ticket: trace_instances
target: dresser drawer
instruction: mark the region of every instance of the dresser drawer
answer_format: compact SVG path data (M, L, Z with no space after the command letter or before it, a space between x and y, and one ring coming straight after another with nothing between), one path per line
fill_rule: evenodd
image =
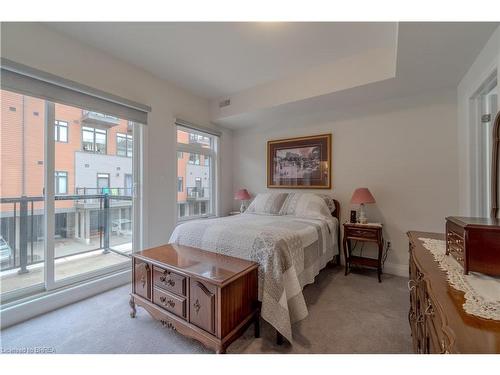
M163 269L155 266L153 268L153 282L154 286L170 291L183 296L186 296L186 277L182 275L173 272L167 269Z
M371 239L372 240L376 241L378 237L378 230L376 229L362 228L348 228L346 235L351 238Z
M186 318L186 298L175 295L159 288L155 287L153 291L153 302L157 305L174 314L183 318Z

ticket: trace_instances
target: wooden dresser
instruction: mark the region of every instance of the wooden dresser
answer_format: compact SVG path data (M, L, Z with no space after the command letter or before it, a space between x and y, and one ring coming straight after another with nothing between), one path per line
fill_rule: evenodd
M135 304L140 305L165 326L197 340L218 353L224 353L228 345L242 334L251 322L255 322L255 336L259 337L258 277L258 263L179 245L166 245L133 254L133 279L130 303L132 318L136 313Z
M426 249L418 238L429 238L445 240L445 234L410 231L408 235L409 239L409 279L410 301L409 320L413 342L413 348L416 353L500 353L500 321L495 321L474 316L465 312L462 307L464 300L464 293L455 289L448 283L445 272L440 269L432 254Z

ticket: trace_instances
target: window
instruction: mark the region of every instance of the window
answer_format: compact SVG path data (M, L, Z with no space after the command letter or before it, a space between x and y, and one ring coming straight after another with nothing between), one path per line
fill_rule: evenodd
M55 174L55 194L58 195L67 194L68 192L68 173L63 171L56 171Z
M132 144L133 140L132 135L117 133L117 149L116 153L119 157L120 156L132 157Z
M193 153L189 154L189 163L192 164L199 165L200 163L200 155L198 154L191 154Z
M110 175L107 173L98 173L97 176L97 183L98 193L109 193L110 183Z
M82 147L83 151L89 152L93 152L102 154L106 154L107 140L107 135L106 130L96 129L98 128L85 127L85 125L82 129Z
M200 131L177 125L177 188L178 218L183 220L203 216L216 215L216 173L218 136Z
M124 193L123 195L127 196L131 196L132 194L133 181L132 174L125 174L124 181Z
M55 141L60 142L68 142L68 122L64 121L56 120L55 123L55 131L54 133Z

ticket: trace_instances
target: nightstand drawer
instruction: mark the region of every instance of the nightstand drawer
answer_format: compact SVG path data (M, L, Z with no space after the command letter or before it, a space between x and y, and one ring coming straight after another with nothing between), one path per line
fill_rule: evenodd
M374 240L374 241L378 239L378 231L377 229L365 228L347 228L346 235L346 236L354 238L370 239Z

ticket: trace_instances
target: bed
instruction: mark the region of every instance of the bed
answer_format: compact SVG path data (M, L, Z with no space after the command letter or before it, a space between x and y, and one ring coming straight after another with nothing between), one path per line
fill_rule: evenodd
M302 292L305 285L312 283L320 271L330 262L339 262L339 225L340 207L338 201L324 196L320 198L324 205L311 193L269 193L261 200L259 194L244 214L232 216L193 220L179 224L171 235L170 242L254 261L259 263L259 301L261 301L261 317L273 326L284 337L292 343L292 324L303 319L309 314ZM317 206L321 206L322 213L316 215Z

